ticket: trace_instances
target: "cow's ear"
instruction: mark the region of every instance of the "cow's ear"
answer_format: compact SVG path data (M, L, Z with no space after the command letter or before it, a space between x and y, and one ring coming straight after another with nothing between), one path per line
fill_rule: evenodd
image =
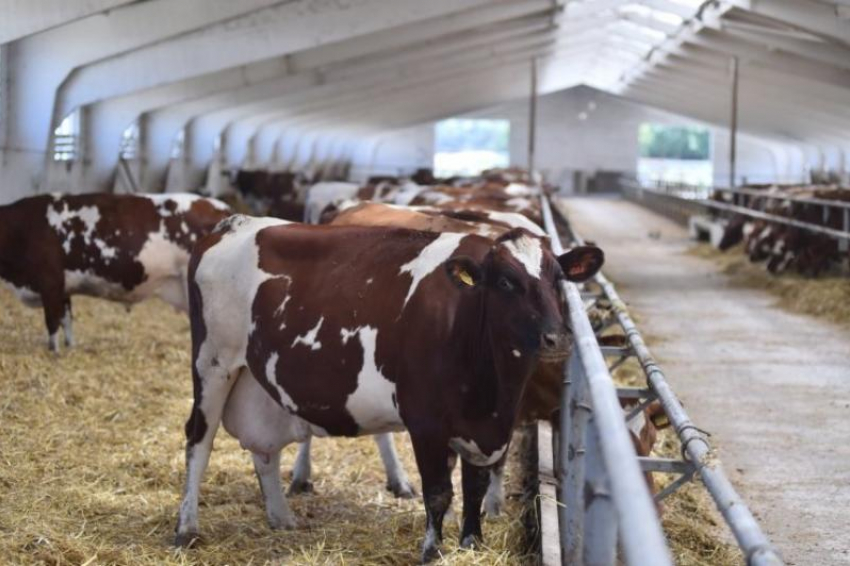
M475 288L480 284L482 277L482 271L480 266L472 259L466 256L459 256L448 260L444 263L447 275L452 282L461 289L468 289Z
M604 254L601 249L595 246L578 246L565 253L558 257L558 261L564 273L567 280L575 282L581 282L590 278L596 274L602 266L604 262Z

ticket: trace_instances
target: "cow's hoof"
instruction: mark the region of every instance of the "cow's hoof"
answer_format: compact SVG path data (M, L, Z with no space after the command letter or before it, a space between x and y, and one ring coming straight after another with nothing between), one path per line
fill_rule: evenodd
M472 550L478 548L481 542L481 538L473 534L470 534L463 537L460 543L460 547L463 549Z
M201 538L198 532L187 532L185 533L176 533L174 543L175 546L181 548L193 548L199 545Z
M440 558L440 551L438 545L430 545L423 548L422 559L422 564L428 564Z
M307 480L293 480L288 489L287 494L290 495L294 495L310 493L314 493L314 487L311 481Z
M293 516L283 517L275 517L277 516L268 518L270 528L274 530L293 530L298 528L298 522Z
M401 482L388 482L386 487L396 498L405 499L412 499L416 497L417 493L411 484L406 481Z

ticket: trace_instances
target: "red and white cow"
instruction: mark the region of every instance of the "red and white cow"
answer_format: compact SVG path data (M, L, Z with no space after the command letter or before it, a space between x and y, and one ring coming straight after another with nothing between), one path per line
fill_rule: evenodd
M189 256L194 243L231 213L223 202L190 194L145 195L116 195L99 193L78 195L44 195L26 198L0 208L0 280L9 286L26 305L43 306L51 350L58 350L58 329L63 326L66 346L73 346L71 296L78 293L131 304L155 295L182 310L188 310L186 279Z
M176 544L187 545L197 537L199 489L220 421L252 454L272 527L290 527L296 524L280 486L279 459L282 447L315 435L362 435L408 429L416 456L428 518L422 559L429 562L438 555L444 515L452 500L451 471L457 454L462 458L464 513L461 544L469 548L481 537L480 509L488 481L488 469L506 453L525 383L538 360L564 360L569 354L572 340L557 289L566 272L572 280L590 278L603 260L599 248L582 247L555 258L542 239L518 228L493 241L476 235L423 232L397 228L310 226L233 215L194 249L189 283L195 401L187 425L187 479L176 531Z

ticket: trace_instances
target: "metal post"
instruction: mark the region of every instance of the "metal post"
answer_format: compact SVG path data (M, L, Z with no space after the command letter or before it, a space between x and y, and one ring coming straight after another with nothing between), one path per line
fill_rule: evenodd
M585 442L591 411L590 402L587 396L587 377L577 351L571 358L569 364L569 373L571 385L568 401L571 414L571 421L562 437L560 461L562 468L566 470L566 482L562 484L563 498L566 509L566 525L561 525L565 533L562 559L564 563L573 566L582 565L584 538L584 492L585 470Z
M537 59L532 57L531 62L530 82L531 81L530 93L529 110L528 150L528 158L527 163L529 174L533 175L535 164L535 149L536 125L537 85Z
M730 169L729 180L729 187L734 189L736 174L736 147L738 102L738 57L734 55L731 59L732 89L730 129L730 142L729 165ZM734 196L735 204L738 204L738 195Z
M564 377L560 403L560 419L558 431L557 454L557 471L558 483L560 488L559 503L563 502L566 497L567 476L569 468L569 461L567 448L572 419L572 405L571 400L574 385L573 380L576 376L572 373L572 364L566 364L564 368ZM569 519L566 505L560 503L558 507L559 527L559 535L561 550L561 557L562 563L566 563L565 556L567 544L567 526Z
M584 562L585 566L611 566L615 563L617 543L617 523L615 509L611 496L610 484L604 466L600 449L597 429L592 419L588 430L585 475L585 517Z

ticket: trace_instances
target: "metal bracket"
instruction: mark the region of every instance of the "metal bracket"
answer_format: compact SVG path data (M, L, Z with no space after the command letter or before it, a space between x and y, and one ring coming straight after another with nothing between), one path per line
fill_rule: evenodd
M677 474L691 474L697 470L691 463L680 460L667 458L647 457L638 457L641 468L644 472L653 472Z
M646 388L623 387L619 387L616 389L617 395L620 399L644 399L649 398L656 399L656 394L652 389Z

